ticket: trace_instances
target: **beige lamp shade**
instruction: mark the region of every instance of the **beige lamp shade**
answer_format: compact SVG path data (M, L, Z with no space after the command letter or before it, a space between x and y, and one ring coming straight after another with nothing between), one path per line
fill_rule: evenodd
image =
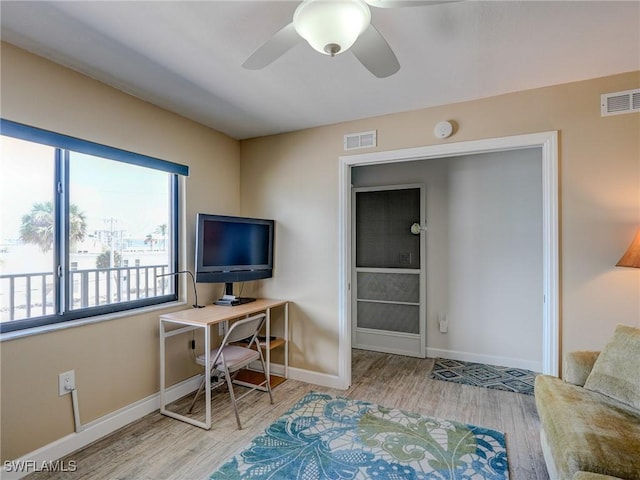
M638 229L634 238L627 250L615 266L631 267L640 268L640 229Z

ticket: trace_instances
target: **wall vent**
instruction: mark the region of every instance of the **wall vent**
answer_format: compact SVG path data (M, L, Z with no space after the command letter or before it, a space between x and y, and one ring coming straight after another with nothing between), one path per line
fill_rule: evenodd
M377 130L372 131L350 134L344 136L344 151L349 150L366 148L377 147Z
M607 116L614 115L637 112L640 112L640 89L633 90L630 90L605 94L601 95L601 116Z

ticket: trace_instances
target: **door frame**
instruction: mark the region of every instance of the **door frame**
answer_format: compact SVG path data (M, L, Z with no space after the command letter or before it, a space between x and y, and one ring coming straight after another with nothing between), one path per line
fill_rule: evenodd
M351 385L351 330L352 326L351 303L351 270L352 220L351 169L358 166L387 164L401 162L433 159L530 148L540 148L542 168L542 204L543 223L542 227L543 243L542 268L543 272L542 373L558 376L560 363L559 326L560 319L559 304L559 223L558 194L558 131L544 132L411 148L358 154L339 157L338 270L338 383L345 389Z
M419 281L420 289L419 293L420 351L418 356L399 349L403 347L403 339L407 339L404 334L393 332L387 332L380 335L386 335L392 345L375 351L426 358L426 331L427 327L426 320L426 236L423 230L419 234L419 250L420 256ZM418 189L420 193L419 198L419 222L422 227L427 224L426 211L426 185L422 183L413 183L411 184L402 184L359 187L351 188L351 218L355 220L356 194L360 192ZM363 346L355 347L353 343L357 324L356 306L357 302L356 295L351 297L351 334L352 348L363 348ZM357 287L356 260L352 254L351 277L351 286L357 295ZM351 252L355 252L356 246L356 222L352 220L351 241ZM402 269L391 269L399 273L403 273Z

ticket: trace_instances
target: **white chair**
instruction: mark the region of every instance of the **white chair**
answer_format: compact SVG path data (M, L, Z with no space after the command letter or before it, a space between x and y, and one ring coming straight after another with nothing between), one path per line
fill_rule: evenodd
M273 404L270 381L266 374L266 368L264 358L257 337L265 322L267 316L264 313L236 321L230 326L219 347L211 351L211 362L208 369L205 365L205 357L204 353L196 358L196 363L205 367L205 374L218 379L212 387L220 386L223 382L223 376L226 380L236 418L238 429L242 429L237 407L237 402L253 391L260 387L266 387L270 399L270 403ZM238 371L256 360L260 360L265 377L265 381L247 391L236 399L233 387L233 380ZM203 391L205 384L204 378L195 395L188 412L191 412L199 395ZM244 342L239 346L238 342Z

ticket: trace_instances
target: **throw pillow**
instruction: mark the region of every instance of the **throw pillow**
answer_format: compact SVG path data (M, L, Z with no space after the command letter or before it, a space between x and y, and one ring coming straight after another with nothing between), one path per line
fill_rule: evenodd
M618 325L611 340L607 343L595 362L594 366L585 383L584 388L601 393L631 407L640 410L640 329L622 325Z

